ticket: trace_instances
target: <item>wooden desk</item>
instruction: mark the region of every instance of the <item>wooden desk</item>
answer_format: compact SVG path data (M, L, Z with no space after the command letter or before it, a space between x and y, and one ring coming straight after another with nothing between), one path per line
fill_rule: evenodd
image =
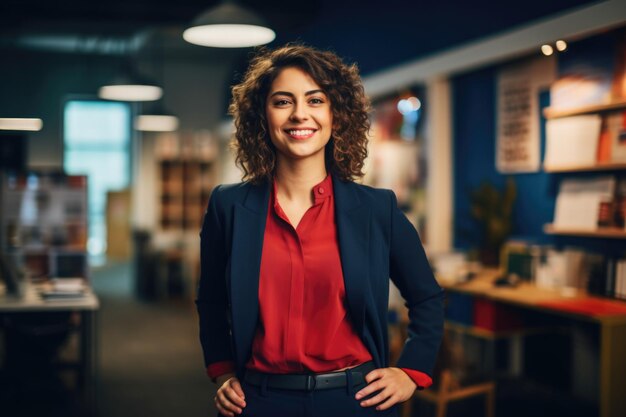
M27 285L23 297L10 296L6 294L4 286L0 285L0 314L11 313L38 312L78 312L80 316L80 348L78 365L79 379L85 402L91 414L95 416L96 408L96 388L98 347L97 338L97 313L99 309L99 301L96 295L89 289L83 297L76 299L68 299L49 301L42 299L38 293L36 285Z
M561 316L576 320L594 323L599 326L600 336L599 402L601 417L626 417L626 397L624 389L626 385L626 303L590 296L582 292L565 296L561 291L541 289L524 282L515 288L494 286L493 282L501 274L496 270L488 270L466 283L451 285L441 282L439 283L448 291L467 294L521 307Z

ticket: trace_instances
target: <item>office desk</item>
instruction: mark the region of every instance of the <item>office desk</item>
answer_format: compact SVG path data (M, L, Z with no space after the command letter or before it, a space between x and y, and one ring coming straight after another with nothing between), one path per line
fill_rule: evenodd
M599 404L601 417L626 417L626 333L626 302L593 297L581 292L565 295L561 291L542 289L524 282L516 287L497 287L493 285L494 280L502 274L497 270L486 270L470 281L464 283L451 285L444 282L439 283L448 291L462 293L520 307L591 323L598 325L600 337L599 344L599 382Z
M67 299L48 301L41 298L35 285L27 285L23 297L18 298L6 294L4 287L0 284L0 314L10 313L41 312L76 312L80 314L80 344L79 359L77 364L79 373L79 380L86 405L91 414L95 416L96 402L97 354L97 313L99 309L99 301L96 295L89 289L83 297L76 299Z

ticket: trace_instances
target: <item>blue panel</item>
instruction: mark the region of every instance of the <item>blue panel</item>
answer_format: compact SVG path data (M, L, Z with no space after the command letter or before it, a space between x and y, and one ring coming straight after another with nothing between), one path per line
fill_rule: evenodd
M454 115L453 130L454 197L455 206L453 211L455 220L454 231L455 235L454 244L457 248L468 249L478 245L479 232L470 215L469 196L471 191L485 181L491 182L498 186L503 186L505 179L496 172L495 165L495 74L494 67L458 76L452 80L453 114Z

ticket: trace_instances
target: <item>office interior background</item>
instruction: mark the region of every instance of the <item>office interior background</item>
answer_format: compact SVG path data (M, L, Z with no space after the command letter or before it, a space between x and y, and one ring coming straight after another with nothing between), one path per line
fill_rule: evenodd
M403 416L626 416L626 281L624 263L626 248L626 2L568 0L512 2L462 1L419 2L238 0L235 4L254 14L276 33L269 48L295 41L334 51L347 61L357 63L372 104L372 130L363 183L394 190L403 211L418 230L440 284L446 289L446 332L432 388L419 393L400 409ZM0 7L0 281L0 415L12 416L213 416L215 387L204 372L193 302L199 269L199 228L212 187L242 178L228 145L234 127L227 113L231 86L239 81L254 48L201 46L183 40L183 33L202 13L221 6L218 1L112 0L105 2L3 1ZM391 360L399 353L406 330L405 310L397 292L391 291L389 325ZM120 76L151 87L153 97L107 100L105 86L119 84ZM153 115L166 115L160 126L148 125Z

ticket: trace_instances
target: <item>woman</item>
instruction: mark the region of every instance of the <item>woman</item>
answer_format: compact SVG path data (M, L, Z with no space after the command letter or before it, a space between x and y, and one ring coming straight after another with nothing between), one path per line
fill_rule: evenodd
M356 66L345 65L335 54L299 45L290 45L271 51L263 50L252 60L243 81L234 88L230 110L235 119L237 161L244 171L244 183L216 187L212 194L201 230L201 276L197 299L201 340L207 372L219 385L215 401L218 411L225 416L335 416L396 415L395 405L410 398L417 388L427 388L442 334L443 319L442 292L433 277L417 233L399 209L393 192L356 184L351 180L361 177L368 132L368 105ZM390 276L409 306L409 337L396 367L388 367L387 324L388 289Z

